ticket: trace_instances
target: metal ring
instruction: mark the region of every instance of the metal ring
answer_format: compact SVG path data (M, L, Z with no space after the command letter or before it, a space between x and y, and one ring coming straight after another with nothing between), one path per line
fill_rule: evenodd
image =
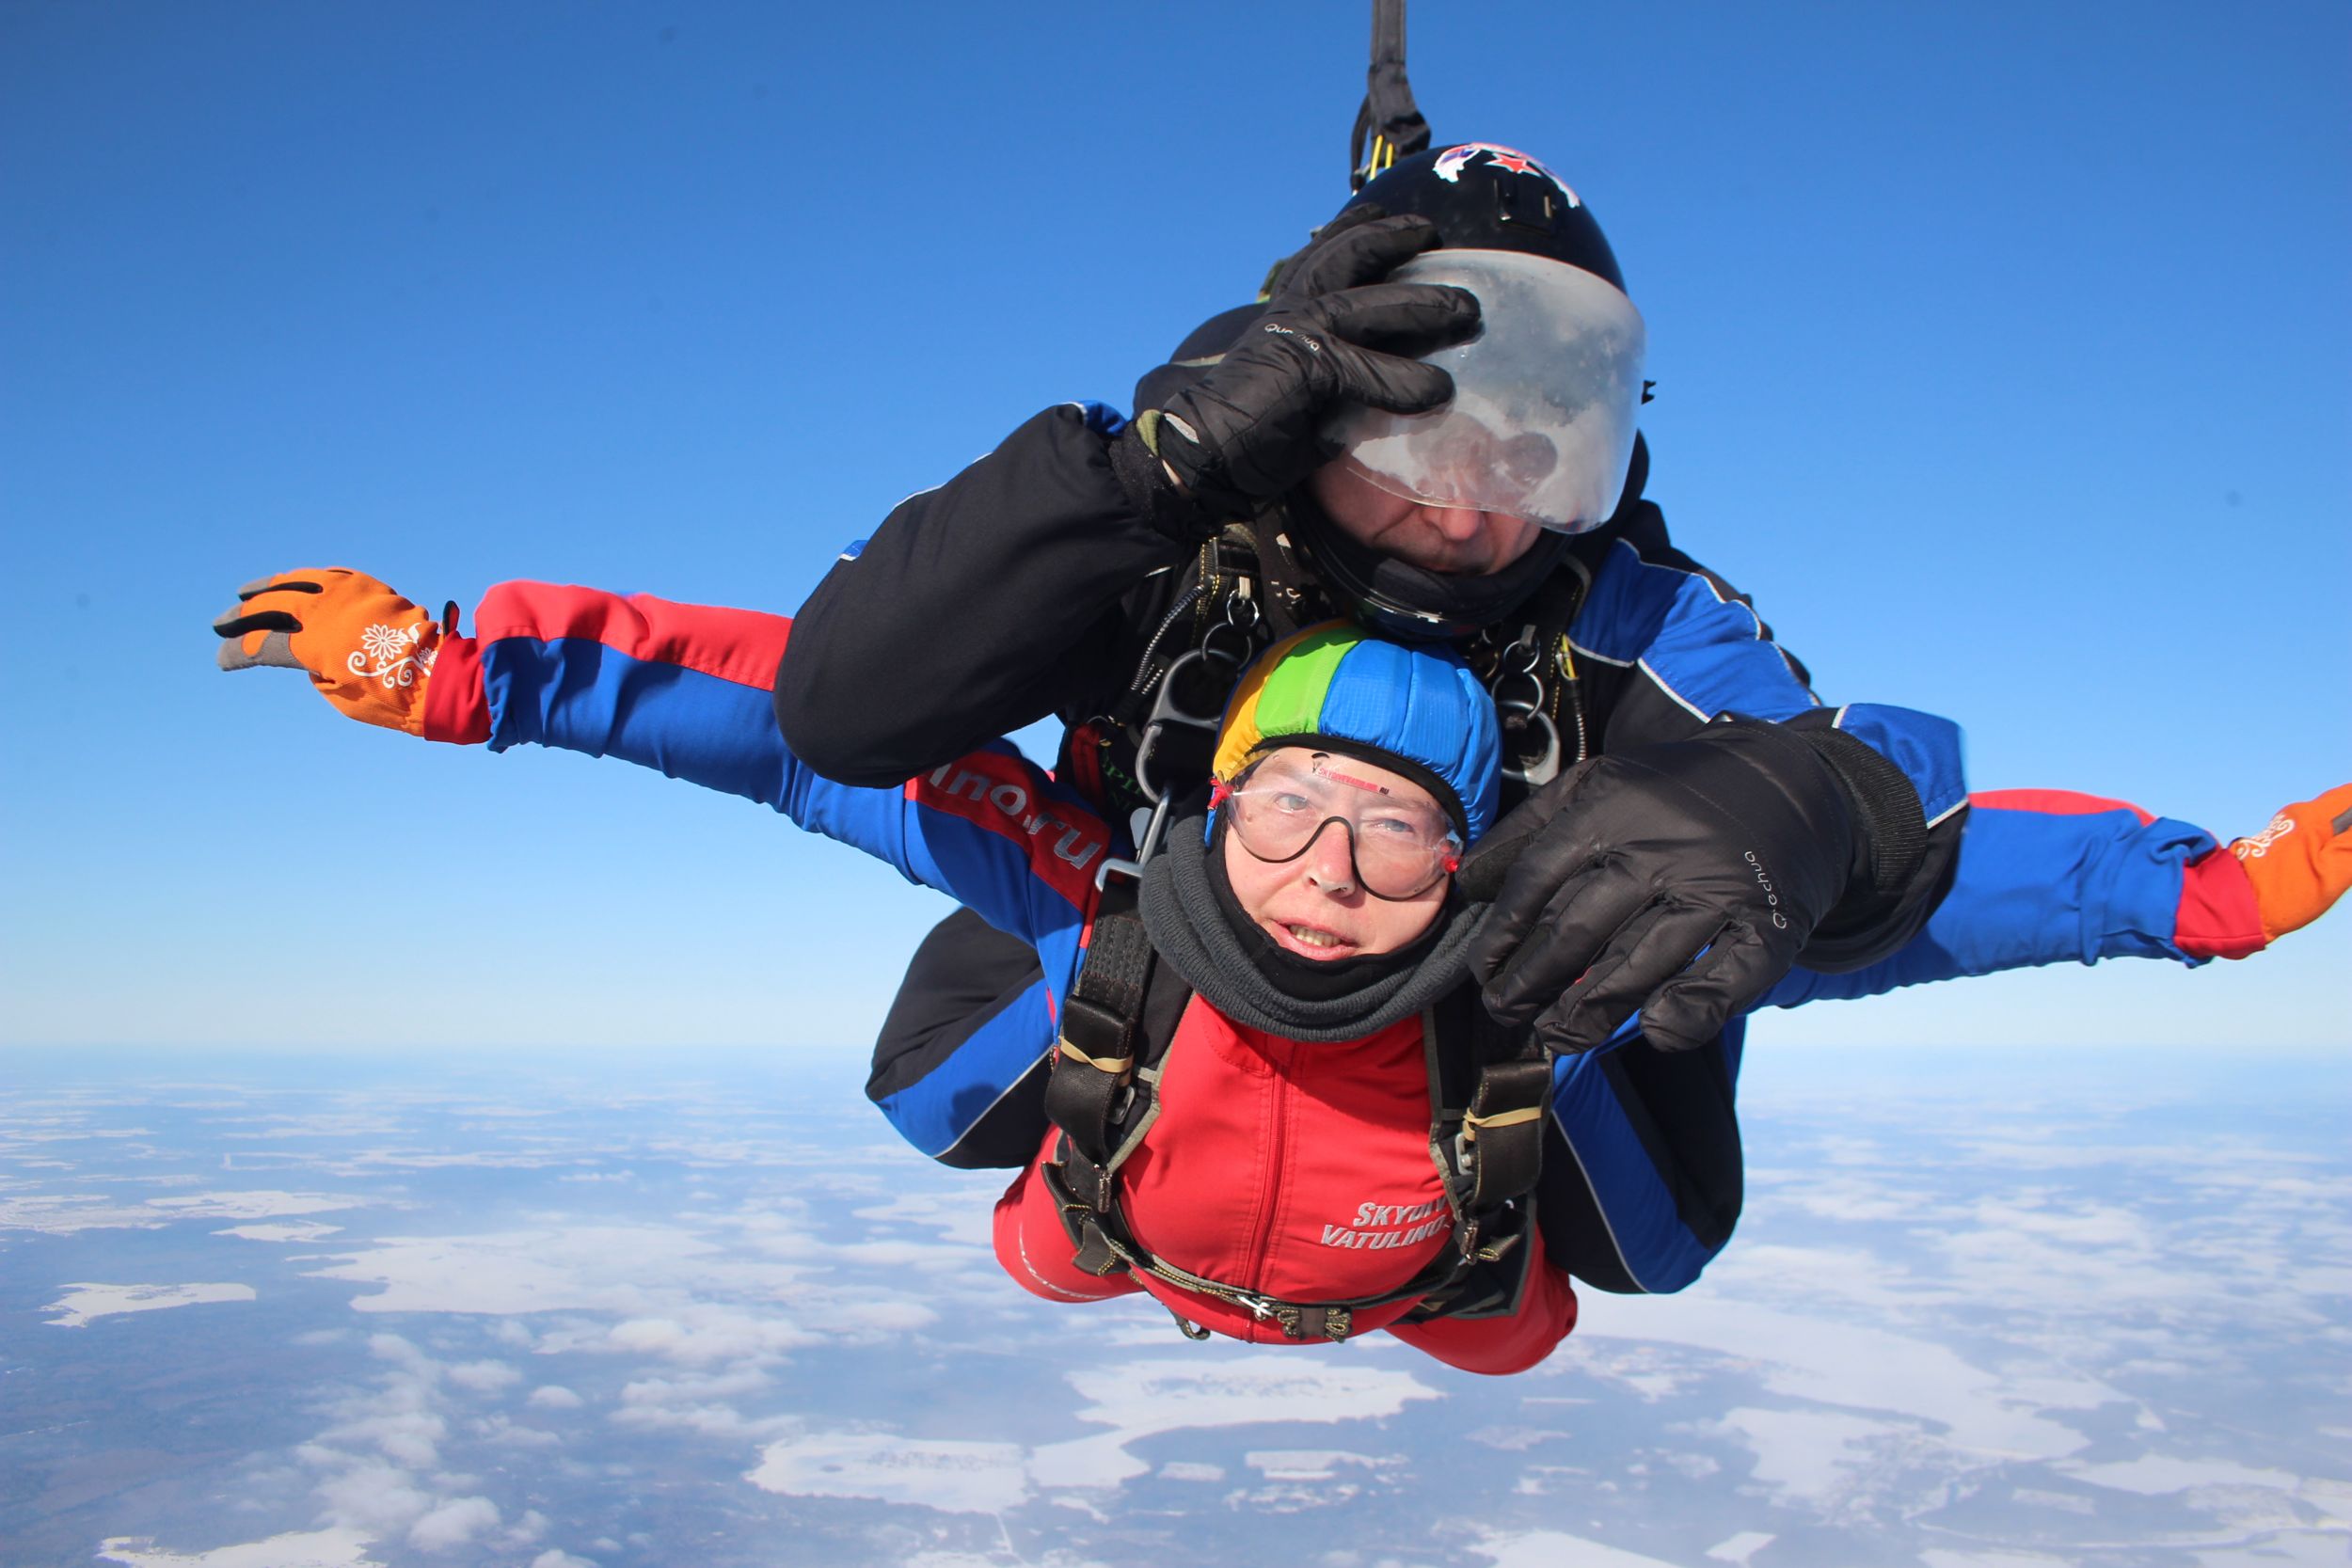
M1561 745L1557 728L1549 716L1532 705L1515 703L1507 705L1522 715L1522 730L1540 728L1544 740L1544 747L1533 761L1518 761L1522 754L1517 746L1510 747L1502 774L1503 778L1536 787L1549 783L1560 772Z
M1246 664L1255 650L1255 641L1248 628L1228 621L1212 626L1204 638L1199 654L1237 667ZM1238 640L1238 651L1218 646L1220 635L1230 641Z

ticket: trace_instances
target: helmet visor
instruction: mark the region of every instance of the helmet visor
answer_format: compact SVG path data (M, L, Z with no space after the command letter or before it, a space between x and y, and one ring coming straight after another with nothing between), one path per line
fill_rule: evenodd
M1505 514L1570 534L1597 527L1612 515L1622 493L1634 443L1646 332L1639 313L1620 290L1582 269L1526 253L1443 249L1413 258L1391 274L1392 280L1454 285L1470 291L1482 304L1481 330L1472 340L1422 356L1452 373L1455 390L1450 402L1426 415L1395 415L1355 404L1339 411L1326 435L1345 449L1340 460L1383 490L1424 504Z

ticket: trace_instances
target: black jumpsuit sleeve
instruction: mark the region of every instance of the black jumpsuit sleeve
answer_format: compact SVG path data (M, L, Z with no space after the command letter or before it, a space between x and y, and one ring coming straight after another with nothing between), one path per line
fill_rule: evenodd
M822 776L852 785L891 786L1050 714L1087 707L1124 673L1112 668L1122 627L1156 575L1185 563L1193 550L1149 517L1112 464L1115 425L1073 404L1045 410L1020 426L994 451L943 485L902 501L856 554L837 562L799 612L775 681L776 716L788 748Z

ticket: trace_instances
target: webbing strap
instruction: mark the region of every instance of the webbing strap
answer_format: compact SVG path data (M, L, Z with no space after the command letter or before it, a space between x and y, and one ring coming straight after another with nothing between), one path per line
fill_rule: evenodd
M1087 952L1070 994L1061 1002L1059 1039L1044 1094L1047 1115L1092 1167L1109 1166L1120 1099L1133 1078L1136 1030L1152 968L1153 951L1136 907L1136 889L1131 879L1114 879L1105 885L1089 932Z
M1374 0L1371 62L1368 71L1368 90L1350 135L1351 186L1357 191L1400 158L1422 151L1431 144L1430 129L1414 102L1406 71L1405 0Z
M1127 1270L1131 1259L1111 1240L1103 1223L1104 1207L1091 1202L1084 1188L1097 1188L1108 1198L1109 1175L1085 1163L1065 1135L1061 1142L1060 1161L1045 1163L1039 1168L1073 1247L1073 1264L1098 1278Z
M1470 1156L1474 1180L1469 1206L1474 1210L1486 1209L1532 1190L1540 1173L1544 1112L1552 1085L1550 1063L1539 1059L1486 1063L1481 1069L1478 1086L1464 1125L1463 1143Z

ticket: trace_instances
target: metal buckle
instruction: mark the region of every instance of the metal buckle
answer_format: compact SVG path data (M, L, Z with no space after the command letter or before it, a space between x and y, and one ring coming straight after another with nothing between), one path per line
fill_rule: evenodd
M1157 850L1163 839L1173 803L1171 797L1162 796L1156 800L1134 859L1105 858L1098 866L1093 884L1099 892L1104 890L1109 876L1117 874L1140 881L1144 864Z
M1170 724L1215 734L1222 719L1222 702L1216 711L1204 714L1182 708L1177 695L1185 674L1194 665L1212 661L1239 669L1238 660L1226 653L1213 651L1207 642L1202 647L1187 651L1170 663L1162 677L1135 757L1134 775L1137 786L1155 806L1164 803L1166 790L1152 776L1152 763L1162 732Z
M1262 612L1255 600L1236 592L1226 599L1224 619L1211 627L1201 645L1175 657L1163 672L1132 763L1134 782L1153 808L1132 860L1107 858L1099 865L1094 883L1100 892L1113 873L1140 879L1143 866L1160 847L1172 804L1170 793L1152 775L1152 763L1161 735L1169 724L1215 735L1222 721L1225 701L1221 695L1214 710L1204 713L1183 707L1178 694L1191 667L1203 662L1227 666L1229 678L1218 684L1226 694L1255 652Z
M1506 751L1502 777L1534 788L1559 776L1562 750L1557 725L1542 708L1546 691L1537 672L1543 664L1543 651L1534 640L1534 629L1531 625L1497 654L1496 674L1487 687L1505 734ZM1514 722L1518 737L1533 732L1540 736L1542 746L1531 760L1519 745L1512 743Z

